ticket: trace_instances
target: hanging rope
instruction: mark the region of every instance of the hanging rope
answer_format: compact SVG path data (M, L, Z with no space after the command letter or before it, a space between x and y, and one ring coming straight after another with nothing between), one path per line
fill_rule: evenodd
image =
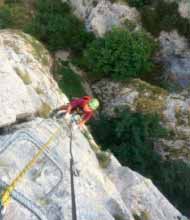
M75 189L74 184L74 159L72 149L73 134L72 133L72 125L71 122L69 126L70 132L70 171L71 187L71 192L72 208L72 220L77 220L76 205Z
M16 177L11 183L5 190L2 194L1 201L1 209L5 208L7 207L11 200L11 194L15 189L17 185L28 171L34 166L37 160L44 152L50 145L53 140L57 135L61 129L61 127L60 127L56 129L56 130L45 144L43 145L42 146L34 156L23 169Z

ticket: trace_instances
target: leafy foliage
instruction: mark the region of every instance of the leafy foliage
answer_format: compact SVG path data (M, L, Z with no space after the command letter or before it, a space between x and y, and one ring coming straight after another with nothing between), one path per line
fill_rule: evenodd
M132 7L140 8L146 5L151 3L151 0L127 0L127 3Z
M144 33L142 32L132 32L132 33L125 29L115 29L109 33L103 38L99 38L90 43L87 48L84 52L83 63L89 72L91 78L98 79L104 77L111 77L117 80L125 80L131 77L137 77L146 72L150 70L153 65L151 58L156 46L153 40Z
M92 127L94 134L98 142L102 144L105 148L109 147L112 151L119 159L123 165L128 165L144 174L147 169L151 169L152 165L148 157L151 157L153 162L159 158L155 154L155 159L152 154L153 150L153 143L152 139L163 136L165 134L165 130L159 125L159 120L158 116L154 115L145 115L138 113L131 113L126 111L122 113L116 118L112 119L102 116L99 120L92 122L94 123Z
M151 33L157 37L162 30L169 31L174 30L172 29L177 29L179 33L187 37L189 37L190 31L190 23L188 19L184 18L181 17L178 11L178 3L174 2L166 2L163 0L159 0L148 6L146 6L142 8L141 13L142 18L142 22L145 28Z
M73 15L72 14L69 7L66 3L62 4L61 0L53 0L55 1L47 0L37 0L36 5L36 13L30 25L26 29L25 31L33 35L40 40L45 43L46 43L48 48L52 51L65 48L70 48L77 52L79 52L85 47L87 43L93 39L92 33L87 33L84 26L82 22Z
M82 83L82 81L81 77L72 71L67 65L63 63L59 63L58 65L57 63L56 73L58 80L59 86L63 91L69 98L78 97L86 95L85 91L84 90L81 81Z
M13 24L12 27L13 28L18 29L22 29L22 31L25 27L26 26L31 22L31 16L32 18L31 11L30 12L29 8L25 7L24 4L10 4L11 19Z
M1 29L9 27L12 25L11 14L10 10L8 6L4 6L0 8L0 27Z
M30 18L31 20L31 15L28 9L24 7L25 6L19 3L10 3L8 4L4 4L0 9L0 28L2 29L6 28L10 28L23 29L28 22L29 24Z
M94 136L99 144L101 144L104 150L108 148L112 151L122 164L127 166L152 179L157 186L170 200L173 204L185 214L190 215L188 205L190 201L190 181L189 177L190 173L190 166L182 161L181 160L173 161L163 161L159 155L155 151L153 147L153 141L160 137L167 135L167 131L160 126L159 117L155 115L146 115L138 113L132 113L125 111L116 118L112 119L102 115L99 120L92 121L91 128Z

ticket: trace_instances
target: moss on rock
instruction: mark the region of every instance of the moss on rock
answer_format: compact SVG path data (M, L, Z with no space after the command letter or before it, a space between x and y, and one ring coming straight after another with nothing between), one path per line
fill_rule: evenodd
M22 33L24 32L19 32L22 37L32 46L32 53L35 58L39 59L40 62L44 65L48 65L49 61L49 54L47 50L47 48L46 50L43 44L42 44L37 40L33 37L28 35L29 34Z
M156 86L153 86L145 82L138 79L134 79L136 80L131 80L130 85L128 86L132 87L139 92L139 96L136 98L135 102L136 110L140 112L151 113L157 113L161 115L162 115L162 112L165 106L165 99L168 93L163 89Z
M32 81L28 73L26 72L24 72L17 67L15 67L15 69L16 73L17 73L24 83L26 85L28 85L32 83Z
M47 118L49 114L52 110L51 106L47 103L43 102L45 103L42 103L42 105L39 111L40 112L38 112L40 117Z

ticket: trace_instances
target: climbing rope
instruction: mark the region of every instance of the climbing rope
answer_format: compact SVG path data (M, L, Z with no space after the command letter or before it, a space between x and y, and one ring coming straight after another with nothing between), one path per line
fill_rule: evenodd
M10 137L6 139L3 144L1 142L1 146L0 153L1 154L6 150L16 141L21 140L25 140L31 143L39 150L43 144L43 143L32 131L28 130L29 131L25 130L24 131L20 131L18 132L10 138ZM48 196L56 190L61 183L63 179L63 174L62 169L57 162L57 161L54 160L46 150L44 153L44 154L52 163L59 171L60 175L60 178L54 187L48 192L45 194ZM50 134L53 134L50 130L48 131L52 133ZM42 126L42 123L39 125ZM52 125L52 120L51 123ZM57 129L57 126L56 127ZM54 144L55 146L55 143Z
M31 201L25 198L20 194L16 193L15 189L17 185L28 171L34 166L37 160L41 155L45 153L51 143L61 129L61 127L60 127L56 129L56 130L51 136L47 142L43 145L41 147L33 157L23 169L16 177L11 183L11 184L7 186L6 184L2 187L0 187L4 189L1 195L0 208L1 209L0 216L0 220L3 219L3 212L11 201L11 196L22 204L28 209L32 211L39 219L44 219L42 213L40 213L39 207L35 206ZM66 123L69 128L70 132L70 167L71 187L72 207L72 218L73 220L77 220L76 207L75 191L74 184L74 160L72 150L72 143L73 139L72 128L72 122L75 121L75 114L72 118L71 122L69 125Z
M1 204L0 202L1 210L2 210L7 207L11 200L11 195L12 193L15 189L17 185L28 171L34 166L37 160L45 151L50 145L53 140L57 135L61 129L61 127L60 127L56 129L56 130L45 144L43 145L23 169L16 177L11 183L7 188L6 186L6 188L2 194L1 199Z
M72 211L72 220L77 220L77 216L76 201L75 191L74 180L74 159L72 149L73 136L72 127L72 123L74 123L78 120L79 120L78 114L73 113L71 117L71 120L69 124L67 122L64 118L65 117L61 117L64 119L65 123L69 129L70 133L69 151L70 153L70 172L71 188L71 195Z
M27 209L33 213L39 220L47 220L46 216L42 209L30 200L24 196L19 192L15 190L14 190L11 195L14 200L18 202L22 205ZM3 189L7 187L7 185L4 181L0 180L0 188ZM0 220L4 219L3 218L3 213L0 212Z
M72 125L71 122L69 127L70 129L70 171L71 187L71 191L72 207L72 220L77 220L76 205L75 191L74 182L74 159L72 149L73 134L72 133Z

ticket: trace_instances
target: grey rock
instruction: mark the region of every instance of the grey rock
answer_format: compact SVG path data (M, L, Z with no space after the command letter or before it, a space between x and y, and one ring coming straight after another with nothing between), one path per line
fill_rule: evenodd
M121 3L111 3L110 1L106 0L97 0L91 1L93 0L84 1L80 0L74 1L76 0L71 0L68 2L70 2L73 8L75 14L77 15L85 21L86 26L89 31L93 31L97 36L103 36L106 32L110 31L113 27L118 27L122 26L125 22L126 20L130 21L134 23L140 22L140 17L138 11L134 8L129 7L127 4Z
M50 156L61 169L63 176L60 175L60 171L55 164L50 161L45 155L39 159L35 165L18 184L16 189L40 207L46 213L47 219L66 219L71 220L71 214L70 169L70 161L69 144L70 140L67 124L58 124L54 121L37 118L33 121L15 127L17 131L0 137L1 147L0 162L0 179L10 183L15 177L31 159L36 152L38 148L42 143L46 143L49 138L57 127L61 126L61 131L47 151ZM112 181L106 176L100 167L94 153L90 147L88 142L78 129L73 132L73 152L75 165L78 170L80 175L74 177L75 184L77 211L78 219L84 220L88 219L97 220L101 219L114 220L114 216L119 215L125 220L134 220L131 214L126 206ZM6 215L17 208L17 214L14 219L19 219L23 208L14 201L7 209ZM27 134L33 138L26 139ZM28 217L23 216L22 219L28 219ZM30 143L32 139L34 143Z
M158 190L149 179L142 177L142 176L126 167L122 167L115 158L112 158L110 165L106 171L107 174L116 186L122 196L122 198L131 212L143 219L154 220L163 220L165 219L176 220L179 218L183 217L178 211L173 209L174 208L162 194Z
M184 88L188 86L190 81L190 50L189 45L186 39L178 34L176 31L174 31L169 33L165 32L161 32L159 39L161 48L160 54L161 55L157 57L157 60L163 64L165 68L165 74L168 79L178 82Z
M0 30L0 54L1 58L0 63L0 94L1 92L0 101L1 110L0 113L0 127L8 125L13 123L20 119L29 117L40 112L44 113L68 101L67 98L62 94L50 73L50 71L52 64L51 57L45 48L36 40L28 35L18 31L4 30Z

